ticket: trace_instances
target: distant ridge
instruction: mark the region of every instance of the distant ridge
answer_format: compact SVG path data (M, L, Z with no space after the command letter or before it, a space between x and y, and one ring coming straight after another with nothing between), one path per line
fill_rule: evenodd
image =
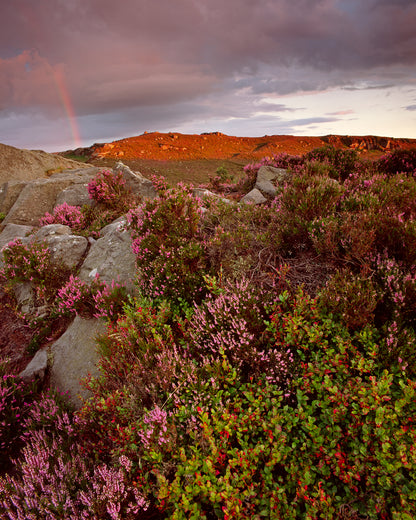
M416 139L382 137L376 136L351 136L331 135L319 137L280 135L275 135L259 137L240 137L230 136L217 132L198 134L183 134L176 132L163 133L152 132L107 143L97 143L89 147L63 152L62 155L77 155L92 159L98 159L102 158L127 160L140 159L163 160L224 159L240 158L238 159L254 160L282 152L293 154L302 154L318 147L330 144L338 148L355 149L364 155L369 154L383 153L396 149L407 149L416 147Z

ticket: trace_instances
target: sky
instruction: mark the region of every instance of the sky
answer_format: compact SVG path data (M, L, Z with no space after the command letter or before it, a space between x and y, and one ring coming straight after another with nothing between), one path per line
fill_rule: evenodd
M373 135L416 138L416 0L53 0L2 0L0 7L0 143L23 148L60 151L142 134L146 131L197 133L219 131L229 135L254 136L281 134L316 136L332 134L353 135Z

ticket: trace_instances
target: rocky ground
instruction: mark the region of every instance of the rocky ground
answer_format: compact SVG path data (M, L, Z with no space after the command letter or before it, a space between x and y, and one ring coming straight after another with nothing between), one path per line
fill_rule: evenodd
M183 160L205 160L209 159L226 160L243 160L247 162L256 160L282 152L293 154L303 154L315 148L329 144L339 148L348 149L355 149L365 155L377 153L382 153L399 148L404 149L416 146L416 139L402 139L374 136L345 136L331 135L319 137L276 135L257 137L242 137L230 136L217 132L198 135L181 134L176 132L166 133L152 132L107 143L97 143L88 148L81 148L62 153L67 156L81 156L88 160L97 159L140 160L176 161Z
M23 180L27 181L47 177L52 173L63 169L83 167L79 163L67 158L61 156L40 151L18 149L11 146L5 145L0 143L0 185L5 182Z

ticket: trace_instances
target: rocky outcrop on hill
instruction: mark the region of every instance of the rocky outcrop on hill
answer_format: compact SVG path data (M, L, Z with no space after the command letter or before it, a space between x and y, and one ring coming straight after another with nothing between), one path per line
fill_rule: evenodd
M351 136L347 135L343 136L335 135L329 135L321 138L325 144L329 144L338 148L348 148L358 150L359 152L370 151L379 151L386 152L398 149L412 147L416 147L416 140L403 138L393 138L369 135L365 136Z
M52 262L66 267L72 270L79 270L79 275L82 280L90 282L97 275L103 280L110 283L114 280L124 283L130 293L134 293L135 257L132 252L130 234L123 229L124 219L119 219L101 230L101 238L97 239L74 235L70 227L59 224L51 224L39 228L39 220L47 212L52 213L55 207L64 203L81 206L85 203L91 203L86 186L101 168L89 167L58 172L45 179L36 179L32 181L10 181L3 184L0 189L0 210L7 214L0 228L0 249L16 238L20 239L23 244L38 242L46 245L51 253ZM21 374L24 379L43 378L49 371L51 383L64 392L69 392L69 398L74 406L79 406L78 394L85 396L85 392L79 384L79 380L94 370L96 359L94 334L105 329L104 321L96 319L88 320L77 317L62 336L43 350L39 351ZM156 197L156 190L148 179L119 163L113 173L121 171L132 192L143 199ZM41 316L46 309L37 306L31 284L27 282L15 286L15 298L20 311L27 316Z
M48 153L43 151L18 149L14 147L6 145L0 143L0 184L13 180L14 181L22 180L29 181L41 178L45 178L55 171L61 171L65 169L84 167L81 163L58 155Z
M24 244L41 243L47 246L51 254L52 262L77 272L80 279L85 282L90 282L97 276L109 284L114 281L123 283L131 295L135 293L136 258L132 251L130 234L125 229L125 218L121 217L102 229L98 238L75 235L69 227L61 224L50 224L39 228L39 220L47 210L50 214L56 206L64 202L80 206L89 200L87 185L100 169L92 167L56 173L47 179L37 179L31 182L5 183L0 189L0 211L9 208L0 235L0 249L18 237ZM82 404L78 396L88 396L80 384L80 379L90 373L96 374L97 354L95 348L95 335L105 330L104 321L97 319L85 319L77 316L60 338L54 341L37 353L21 374L23 379L42 378L49 372L51 384L68 393L71 403L75 406ZM269 167L261 167L258 173L256 187L241 200L246 203L261 203L276 195L281 185L287 182L289 177L285 170ZM153 183L140 174L132 171L122 163L118 163L112 173L121 172L129 188L143 199L157 197ZM15 298L20 311L29 317L39 317L48 310L38 307L32 285L28 281L15 286ZM221 197L203 189L194 189L194 196L206 200ZM231 204L228 199L222 199Z
M384 152L395 149L407 149L416 147L416 140L412 139L370 136L349 136L331 135L318 137L282 135L267 135L260 137L243 137L229 136L218 132L204 133L200 135L194 135L175 133L144 132L144 134L107 143L97 143L88 148L83 148L62 153L82 155L90 160L101 160L108 159L128 161L128 160L147 159L162 161L167 160L227 159L240 158L251 161L282 152L293 154L303 154L316 148L330 144L337 148L348 149L356 149L364 154L370 151Z
M96 167L90 167L57 173L46 179L39 179L19 185L19 191L16 198L16 186L9 195L9 182L5 183L0 190L0 200L3 193L3 205L0 206L0 211L4 211L11 204L11 200L16 199L10 208L3 224L13 223L23 225L37 225L41 217L47 212L52 212L54 207L57 203L58 195L67 188L74 185L80 184L84 187L84 191L87 192L86 188L87 184L100 169Z

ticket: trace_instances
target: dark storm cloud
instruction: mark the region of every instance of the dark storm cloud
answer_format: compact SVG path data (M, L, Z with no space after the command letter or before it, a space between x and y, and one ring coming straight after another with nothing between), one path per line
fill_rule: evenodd
M260 95L285 95L297 92L311 92L339 86L353 88L364 81L366 89L387 87L399 77L402 84L414 82L413 70L416 64L416 5L415 1L353 0L159 0L125 0L117 3L112 0L10 0L3 2L0 20L0 117L9 117L35 110L47 117L62 117L71 110L86 122L90 116L118 113L121 119L141 111L154 113L155 120L169 122L169 107L176 105L181 111L177 116L189 120L203 112L213 111L229 117L252 116L258 108L255 102ZM0 141L5 139L0 129Z

